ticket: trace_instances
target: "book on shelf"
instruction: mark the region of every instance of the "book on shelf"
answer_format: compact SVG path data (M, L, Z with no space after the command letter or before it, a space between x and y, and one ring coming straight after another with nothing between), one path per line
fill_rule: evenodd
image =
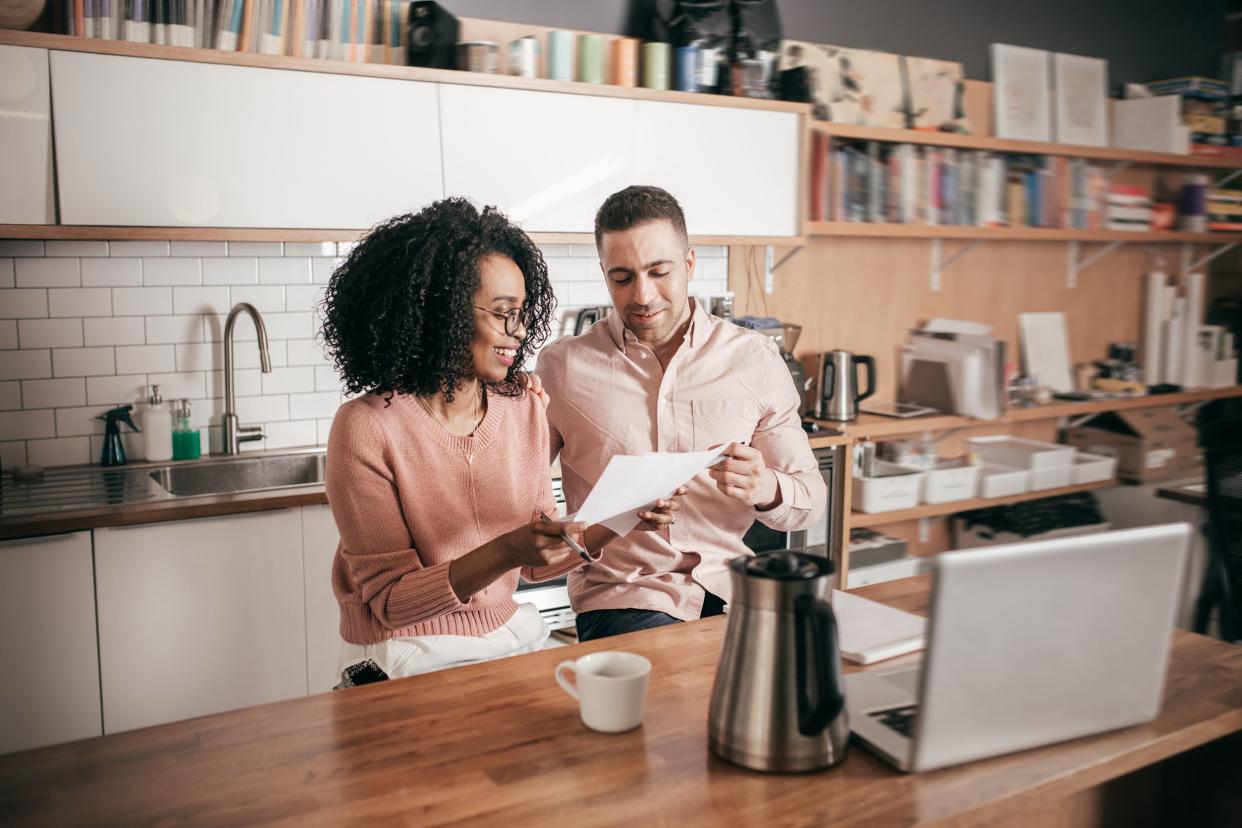
M409 0L52 0L51 29L57 33L99 39L311 58L345 60L405 65L406 12Z
M1099 170L1081 160L874 141L846 141L833 148L830 142L817 140L813 147L811 216L816 221L857 222L963 226L1087 227L1096 214L1087 201L1102 189L1096 179L1103 179Z

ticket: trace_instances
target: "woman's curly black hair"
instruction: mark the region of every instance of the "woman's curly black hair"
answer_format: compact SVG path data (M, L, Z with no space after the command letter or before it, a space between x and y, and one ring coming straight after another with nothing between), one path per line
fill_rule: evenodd
M460 383L474 376L469 348L476 331L473 297L480 285L479 264L490 253L512 258L524 275L526 296L523 311L527 334L504 381L489 384L488 391L507 396L521 396L527 381L521 369L528 355L548 339L555 300L542 254L526 234L492 206L479 211L464 198L445 198L414 214L399 215L376 226L350 253L332 275L324 296L322 334L348 392L427 395L442 391L450 401Z

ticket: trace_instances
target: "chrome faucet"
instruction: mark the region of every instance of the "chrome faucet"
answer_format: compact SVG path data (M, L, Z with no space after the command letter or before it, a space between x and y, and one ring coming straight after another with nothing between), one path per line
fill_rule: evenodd
M271 367L265 325L257 309L249 303L242 302L235 305L228 314L223 333L224 372L223 453L227 455L238 454L240 442L260 440L264 437L261 426L240 426L236 412L233 367L233 334L236 318L242 311L250 315L256 329L262 372L271 373Z

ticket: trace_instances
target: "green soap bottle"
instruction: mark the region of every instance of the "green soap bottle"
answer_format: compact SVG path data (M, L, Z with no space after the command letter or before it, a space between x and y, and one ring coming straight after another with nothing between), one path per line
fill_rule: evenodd
M201 456L201 445L199 431L191 427L190 423L191 411L189 399L180 399L176 406L176 424L172 432L173 452L173 460L187 460L196 459Z

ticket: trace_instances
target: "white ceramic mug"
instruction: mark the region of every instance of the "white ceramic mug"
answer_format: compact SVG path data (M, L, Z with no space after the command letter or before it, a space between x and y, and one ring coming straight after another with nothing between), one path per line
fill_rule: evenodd
M645 703L652 664L645 658L635 654L617 651L604 651L590 654L575 660L562 661L556 668L555 677L559 685L579 702L581 719L588 728L602 732L615 733L634 729L642 723L645 711ZM572 684L565 676L566 672L574 674Z

